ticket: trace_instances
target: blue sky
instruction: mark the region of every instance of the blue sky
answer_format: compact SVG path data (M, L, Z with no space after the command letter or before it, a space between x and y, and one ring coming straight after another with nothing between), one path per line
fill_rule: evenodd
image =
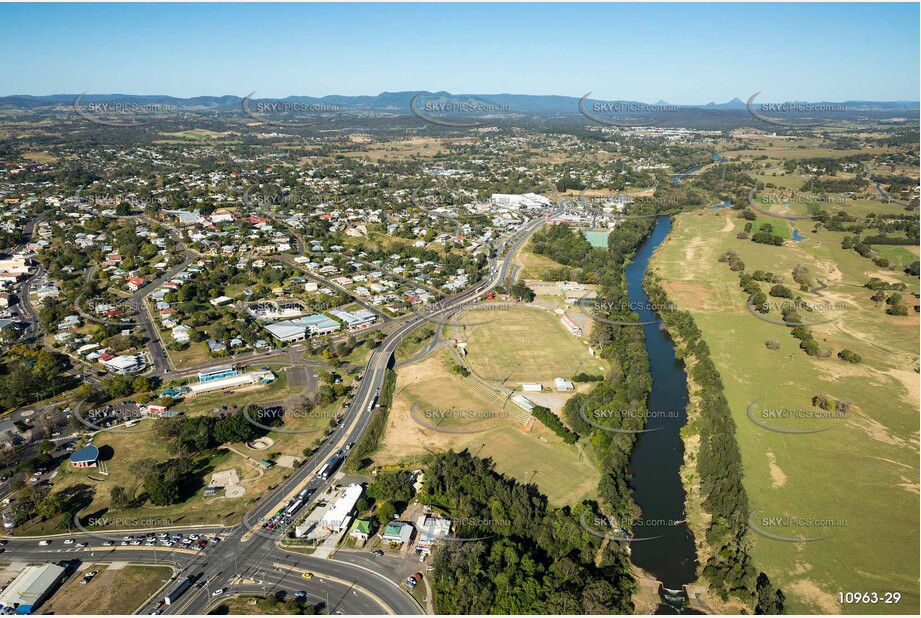
M384 91L444 90L455 92L582 95L593 90L593 97L696 104L747 97L761 90L760 100L919 100L919 4L834 4L388 4L299 5L281 4L96 4L92 5L0 4L0 94L101 93L164 94L176 96L256 94L261 97L379 94Z

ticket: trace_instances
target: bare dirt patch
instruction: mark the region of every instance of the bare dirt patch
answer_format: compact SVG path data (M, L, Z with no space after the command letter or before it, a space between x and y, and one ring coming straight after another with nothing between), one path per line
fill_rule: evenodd
M841 607L834 595L821 589L815 581L808 579L801 579L791 583L788 587L789 592L796 596L803 604L818 609L817 613L832 614L841 614Z
M772 451L768 451L766 454L768 462L773 488L778 488L782 487L786 484L787 478L781 469L777 464L776 457Z

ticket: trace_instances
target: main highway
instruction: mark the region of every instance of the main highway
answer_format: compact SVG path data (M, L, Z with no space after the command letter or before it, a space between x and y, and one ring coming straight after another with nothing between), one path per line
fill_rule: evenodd
M159 550L145 547L104 547L98 536L86 533L67 536L90 544L86 549L64 550L63 540L58 536L49 546L39 547L37 537L10 540L3 558L12 561L33 561L79 559L107 562L118 561L171 564L176 571L176 579L190 575L207 585L190 588L177 602L162 608L165 614L204 614L217 598L212 596L217 589L224 589L223 596L249 592L306 591L312 604L322 602L329 613L362 614L420 614L425 612L414 598L395 581L377 572L356 564L297 553L282 546L284 531L270 532L260 526L288 500L303 489L312 490L309 501L322 495L334 480L321 480L315 474L332 454L358 442L366 431L377 410L376 404L396 349L406 336L425 321L449 315L476 301L506 280L512 269L515 254L547 219L541 216L522 225L500 245L501 259L493 258L489 277L464 291L441 301L436 308L413 316L391 331L370 358L346 417L329 439L283 483L262 498L243 518L243 523L220 531L221 542L209 544L200 552ZM300 576L305 570L315 575L309 581ZM156 608L153 602L140 613L150 613Z

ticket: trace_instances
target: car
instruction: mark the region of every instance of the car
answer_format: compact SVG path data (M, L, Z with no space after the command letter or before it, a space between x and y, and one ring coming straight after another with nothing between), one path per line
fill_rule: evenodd
M150 615L156 616L161 614L162 612L162 610L161 609L157 609L152 612L151 613Z
M313 573L309 572L304 572L301 577L308 580L313 578L314 577Z
M39 542L39 546L46 546L50 545L51 541L49 540L43 540Z
M225 592L225 589L221 588L218 588L213 594L212 592L212 597L216 597L219 596Z
M75 543L74 539L67 539L63 541L65 545L70 545Z
M216 537L212 537L209 541L210 543L215 544L220 542L220 538Z
M377 549L370 552L375 556L380 557L384 555L384 551L379 549Z
M188 537L188 538L193 541L196 541L200 539L200 535L196 534L193 534Z
M412 577L418 582L422 580L423 578L423 574L420 572L415 572Z
M421 553L419 558L419 562L422 563L427 559L428 555L429 554L422 552L424 553Z
M139 546L141 545L141 541L139 540L134 540L136 541L131 541L129 544L132 546Z
M103 546L108 547L113 546L115 542L111 541L105 541L103 544Z
M294 597L298 599L303 599L307 597L307 592L302 590L294 592Z
M134 537L130 535L123 537L123 541L130 541L134 540Z
M5 546L7 543L7 541L2 539L0 539L0 546Z
M429 572L434 570L435 569L434 565L427 565L426 567L426 571Z
M158 609L164 605L164 600L161 599L156 603L155 608Z

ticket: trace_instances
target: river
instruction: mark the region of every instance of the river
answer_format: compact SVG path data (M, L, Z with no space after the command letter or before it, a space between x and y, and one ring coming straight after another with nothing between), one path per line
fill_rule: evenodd
M673 226L668 216L660 216L653 230L640 246L635 256L626 269L628 295L642 322L656 321L643 326L652 379L652 389L649 399L648 431L639 435L631 460L632 486L635 500L642 510L641 521L633 527L633 535L638 539L631 543L632 562L662 582L666 589L680 590L681 586L696 581L696 551L692 533L685 523L685 493L680 477L680 468L683 463L684 449L680 431L686 422L686 407L688 402L687 379L683 364L676 360L674 344L653 310L642 285L643 278L654 250L666 237ZM638 540L649 537L659 537L652 540Z

